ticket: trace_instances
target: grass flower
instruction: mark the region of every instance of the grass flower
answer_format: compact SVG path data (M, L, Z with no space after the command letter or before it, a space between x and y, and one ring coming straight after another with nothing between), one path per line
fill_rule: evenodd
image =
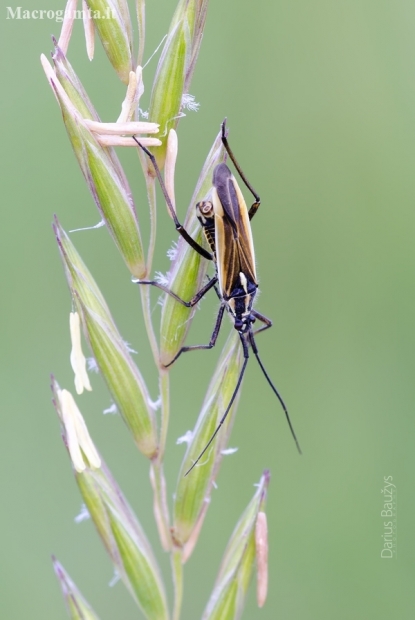
M266 512L260 511L257 518L255 529L255 540L257 564L257 599L258 607L262 607L266 601L268 586L268 530Z
M65 389L61 390L53 379L53 390L55 398L55 406L62 424L64 437L74 468L78 472L84 471L88 466L94 469L101 467L101 460L88 432L85 422L77 406L71 393Z
M89 513L118 573L139 606L150 620L167 620L168 616L165 592L159 569L150 545L135 515L125 499L121 490L107 467L101 460L90 438L82 417L69 392L60 389L55 380L52 380L52 390L56 409L63 426L63 436L74 466L76 480L84 501Z
M204 518L210 502L211 493L219 468L223 456L222 451L226 447L233 421L233 415L236 410L237 402L235 402L217 438L206 452L202 459L189 475L185 475L210 440L234 391L239 375L243 359L241 347L237 335L232 332L223 350L207 392L180 470L175 494L173 534L176 545L180 546L185 548L186 560L195 546L194 532L200 532L200 523Z
M71 620L99 620L99 618L92 608L85 599L79 590L61 564L60 564L54 556L52 559L55 573L60 585L68 614Z
M130 431L138 448L147 457L154 458L158 451L154 411L150 405L151 400L144 380L133 360L126 344L119 333L106 303L96 283L77 252L74 246L56 219L54 229L73 301L78 311L83 329L95 360L122 417Z
M188 92L200 47L207 14L208 0L180 0L174 14L160 58L152 89L149 113L150 120L160 123L162 146L154 151L159 167L163 167L166 154L167 139L170 129L175 129L182 114L183 98Z
M129 430L133 442L148 459L154 515L162 548L170 554L175 599L170 609L163 578L152 547L138 519L93 442L73 396L52 378L53 400L61 426L63 439L84 505L119 576L147 620L180 620L184 589L184 566L198 541L224 454L234 452L227 448L240 394L234 394L245 358L235 330L227 340L208 387L194 430L186 435L187 450L180 469L172 507L164 473L164 461L170 414L170 365L184 343L195 312L167 294L163 298L159 331L153 323L150 287L141 281L150 277L188 302L206 283L208 262L181 237L168 252L173 264L165 276L152 269L157 227L156 170L146 153L137 148L146 187L150 215L150 237L143 240L131 189L114 147L149 147L164 176L166 202L171 201L170 215L175 219L175 167L178 156L177 124L185 109L197 110L198 105L188 93L203 35L209 0L179 0L162 49L151 91L148 120L141 121L140 99L144 91L143 68L145 33L145 1L136 0L139 43L135 61L133 27L126 0L82 0L88 59L93 58L96 30L115 73L127 86L117 121L103 123L67 56L78 0L69 0L59 43L54 40L53 66L42 56L42 65L61 112L71 146L100 215L140 293L145 326L159 383L160 421L156 421L156 408L142 375L120 333L101 290L56 216L53 227L71 298L71 358L77 394L91 389L81 345L81 330L91 350L94 364L104 379L114 405ZM224 620L240 618L250 578L256 559L258 579L258 605L264 605L267 585L267 533L264 506L270 474L264 472L254 496L236 526L224 554L218 576L202 618ZM200 244L204 243L201 228L196 216L196 203L209 198L215 167L226 159L220 132L202 167L184 223L187 232ZM97 620L97 615L56 559L52 560L70 618L81 620ZM226 420L221 419L232 398L232 405ZM214 441L210 441L219 424L220 429ZM202 451L204 457L192 468Z
M242 614L245 597L253 569L256 551L255 544L255 532L259 514L264 510L267 490L269 483L269 472L265 471L261 478L255 494L242 515L233 532L226 548L211 597L201 620L238 620Z
M119 77L124 83L128 84L130 71L134 70L132 31L132 26L128 6L126 0L88 0L88 6L90 14L102 43L104 49L112 65Z

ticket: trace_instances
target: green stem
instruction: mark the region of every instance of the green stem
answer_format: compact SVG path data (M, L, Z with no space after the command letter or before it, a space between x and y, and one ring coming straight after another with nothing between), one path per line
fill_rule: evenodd
M183 576L182 553L181 549L174 548L171 554L171 560L173 576L175 598L174 603L173 620L179 620L180 616L182 603L183 593Z
M157 221L156 214L156 204L155 181L148 172L146 157L139 148L138 154L146 181L147 191L150 213L150 237L146 268L147 277L151 272L152 262L154 253L156 234L156 225ZM140 289L143 313L146 329L157 370L160 368L159 353L158 345L151 318L150 295L150 285L141 285Z
M162 546L165 551L171 551L172 543L170 529L170 520L166 495L166 487L162 463L157 460L152 462L150 470L150 478L153 490L154 500L154 514Z
M161 424L158 455L152 463L150 471L150 477L153 489L154 499L154 511L162 546L167 551L171 550L172 543L170 529L170 520L168 507L166 486L163 468L163 461L167 435L170 408L169 397L169 374L160 364L158 345L151 317L150 296L150 286L142 285L140 288L144 320L154 359L159 375L159 382L162 405L161 410ZM155 246L157 217L156 212L156 200L155 179L149 172L144 154L140 152L139 155L145 176L150 213L150 238L147 259L147 275L151 274L152 264Z
M170 518L168 508L166 486L163 468L163 462L167 433L169 418L169 373L159 367L159 380L161 399L162 403L161 410L161 425L158 454L152 465L154 476L152 479L154 495L154 508L160 537L164 550L171 550Z
M169 390L168 373L160 368L158 346L151 318L150 305L150 287L142 285L140 288L144 320L154 359L159 375L159 380L162 402L161 428L160 435L158 457L152 462L150 474L154 497L154 512L162 546L167 552L171 547L170 522L168 508L166 487L162 463L164 454L169 416Z
M170 397L169 384L169 372L164 369L159 369L159 379L161 402L161 424L158 459L161 463L164 456L169 422L170 408L170 402L169 395Z
M158 345L154 329L151 318L150 295L150 286L146 285L138 285L140 289L141 299L143 312L143 316L147 333L153 356L155 363L158 369L160 364L159 357L159 352Z

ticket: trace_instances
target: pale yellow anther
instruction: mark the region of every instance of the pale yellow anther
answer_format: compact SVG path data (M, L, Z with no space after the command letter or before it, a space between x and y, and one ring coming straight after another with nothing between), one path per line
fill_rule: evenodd
M265 512L260 511L257 517L255 531L256 558L257 564L257 602L259 607L262 607L266 601L268 585L268 537L267 518Z
M78 0L68 0L65 9L61 32L58 42L58 45L64 54L66 56L69 44L72 33L77 6Z
M159 125L156 123L136 121L137 122L123 122L109 123L93 121L89 119L84 119L84 122L87 128L93 133L107 135L134 135L144 133L156 134L159 130Z
M41 54L41 63L55 95L59 103L58 95L66 109L71 114L78 124L87 128L94 136L99 144L104 147L119 146L125 146L137 148L137 144L133 138L123 136L135 135L143 133L148 134L153 134L158 133L159 127L158 123L144 122L103 123L81 118L80 114L70 100L60 83L53 69L45 55ZM146 147L162 145L158 138L139 137L140 142Z
M87 54L90 61L94 58L95 35L95 28L94 23L92 19L88 5L86 0L82 0L83 22L85 37Z
M153 134L159 132L159 125L155 123L137 121L133 122L129 122L103 123L87 119L83 119L84 124L94 135L97 141L101 146L108 147L116 146L131 147L137 148L137 143L133 138L128 136L137 136L142 145L148 147L161 145L161 141L156 138L142 137L138 135L142 133Z
M103 123L82 118L64 90L46 56L41 54L41 63L50 84L59 104L63 105L77 123L90 131L101 146L106 147L120 146L137 148L137 144L134 139L126 136L131 136L144 133L147 134L154 134L159 132L159 125L155 123L138 121L132 122ZM156 138L139 136L140 143L145 147L161 146L161 141Z
M164 177L166 189L174 209L176 212L174 181L175 167L178 151L178 140L176 131L174 129L170 129L167 142ZM170 213L169 208L167 213Z
M101 466L101 461L97 451L91 439L84 420L77 406L71 393L64 389L58 391L58 395L62 419L62 424L64 425L67 444L71 459L77 472L83 472L87 466L97 469ZM87 460L87 464L84 459L84 455Z
M72 347L70 358L71 365L75 375L75 386L77 394L82 394L84 389L90 391L92 390L86 368L86 359L83 353L81 345L81 341L80 318L77 312L71 313L70 314L70 331Z
M121 113L118 119L117 118L117 123L124 123L130 121L133 117L135 112L136 104L137 92L138 76L135 71L130 71L129 76L129 83L127 88L127 92L124 100L121 106Z

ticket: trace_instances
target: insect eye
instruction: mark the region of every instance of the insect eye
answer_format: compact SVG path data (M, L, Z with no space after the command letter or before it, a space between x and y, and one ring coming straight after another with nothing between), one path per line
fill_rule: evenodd
M205 217L209 217L213 216L213 205L211 201L205 201L197 203L197 206L199 210Z

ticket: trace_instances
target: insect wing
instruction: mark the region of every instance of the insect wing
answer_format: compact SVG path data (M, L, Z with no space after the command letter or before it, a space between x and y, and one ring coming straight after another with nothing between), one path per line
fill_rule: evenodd
M236 180L226 164L220 164L215 170L213 178L213 191L212 196L215 214L215 235L219 284L222 294L226 297L230 297L235 289L240 285L240 273L242 272L248 281L256 285L255 257L251 230L248 212L245 201Z

